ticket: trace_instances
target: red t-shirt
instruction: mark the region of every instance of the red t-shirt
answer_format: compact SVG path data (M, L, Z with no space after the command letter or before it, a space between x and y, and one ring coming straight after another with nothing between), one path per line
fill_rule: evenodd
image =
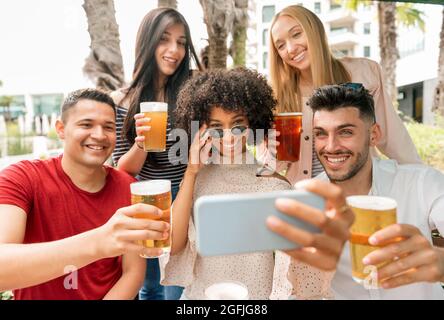
M130 205L130 189L129 184L136 180L126 173L106 166L108 172L105 186L98 193L90 193L77 188L61 167L61 157L46 160L22 161L7 168L0 172L0 204L14 205L23 209L27 214L26 232L24 244L55 241L73 236L98 227L106 223L119 208ZM15 299L102 299L106 294L119 279L122 273L121 256L97 261L77 270L77 289L71 288L74 277L67 279L69 289L65 289L64 282L69 274L39 285L14 291Z

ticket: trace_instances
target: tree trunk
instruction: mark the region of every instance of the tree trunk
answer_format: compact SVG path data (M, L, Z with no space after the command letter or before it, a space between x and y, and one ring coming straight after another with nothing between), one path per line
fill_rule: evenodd
M158 0L158 7L167 7L177 9L177 0Z
M383 70L386 76L385 82L389 93L395 107L397 107L396 67L397 60L399 56L397 46L396 10L396 3L392 2L378 2L379 37L381 64Z
M200 0L204 14L204 21L207 27L209 46L209 69L218 68L227 68L227 56L228 52L227 47L227 38L232 29L234 17L234 1L232 0L227 1L223 0Z
M233 29L232 34L233 38L232 43L230 49L230 55L232 56L233 60L235 66L245 66L246 62L246 42L247 38L248 16L248 0L235 0L235 17L233 25Z
M444 117L444 9L443 7L442 22L442 26L440 34L440 48L439 55L438 76L438 83L435 92L433 110L440 116ZM444 126L444 121L442 121L442 125Z
M91 40L91 52L85 63L83 70L86 75L95 83L96 87L108 91L115 90L123 86L124 82L124 73L123 64L120 47L119 30L115 15L114 0L84 0L83 7L86 13L88 22L88 30Z

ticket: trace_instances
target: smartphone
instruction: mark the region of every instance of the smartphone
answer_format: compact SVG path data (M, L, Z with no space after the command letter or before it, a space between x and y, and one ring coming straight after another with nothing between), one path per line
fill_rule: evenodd
M212 195L199 197L194 205L194 219L197 237L196 242L198 253L203 256L212 256L259 252L268 251L297 249L298 245L271 231L266 225L266 218L273 215L301 229L314 233L319 232L318 228L308 223L280 212L275 207L275 199L280 198L290 198L321 210L325 209L325 200L319 196L303 190L287 190L262 193L235 194Z

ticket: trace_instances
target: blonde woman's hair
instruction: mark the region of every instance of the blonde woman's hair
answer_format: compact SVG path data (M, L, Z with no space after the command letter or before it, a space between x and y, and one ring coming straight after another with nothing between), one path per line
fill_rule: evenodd
M337 84L350 81L351 77L341 62L332 56L323 25L319 18L311 11L299 5L293 5L285 8L275 16L271 24L269 35L269 54L270 78L272 87L278 103L277 112L302 112L302 100L299 85L299 80L300 76L298 70L284 63L275 47L271 31L278 18L282 16L288 16L298 21L305 33L310 54L310 65L314 88L318 88L324 85L333 84Z

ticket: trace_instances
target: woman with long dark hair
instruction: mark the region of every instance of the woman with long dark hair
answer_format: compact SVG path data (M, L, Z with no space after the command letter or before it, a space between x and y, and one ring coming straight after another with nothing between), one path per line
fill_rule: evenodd
M129 86L113 93L112 96L118 108L116 117L117 131L118 138L113 158L119 169L126 171L141 180L163 179L172 180L172 194L174 199L187 166L183 164L171 163L168 156L170 147L176 142L171 136L172 112L175 108L178 91L182 84L190 77L191 61L193 59L197 67L201 69L199 62L192 43L189 27L183 16L176 10L169 8L157 8L147 13L142 21L137 34L133 78ZM166 151L153 153L144 151L142 146L144 139L143 133L150 130L150 120L144 117L140 112L140 102L155 101L168 103L168 118ZM160 274L159 270L158 259L148 259L147 264L147 271L144 285L139 294L139 299L178 299L182 293L179 287L167 287L165 291L159 283Z

